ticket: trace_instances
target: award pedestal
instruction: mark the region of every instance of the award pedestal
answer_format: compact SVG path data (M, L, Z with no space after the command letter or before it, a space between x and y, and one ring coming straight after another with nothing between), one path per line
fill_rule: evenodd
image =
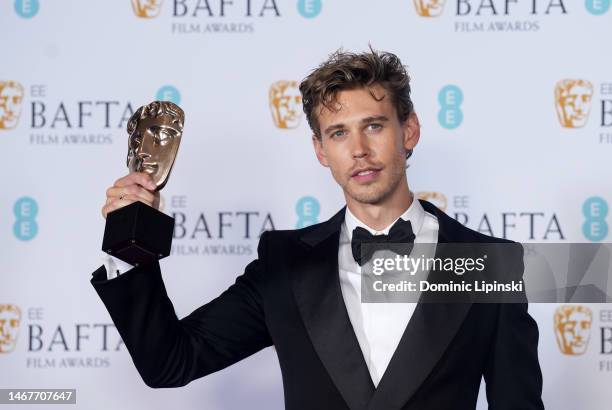
M170 254L174 225L173 218L141 202L137 201L129 205L109 213L106 220L102 249L106 253L134 266L149 263L164 258Z

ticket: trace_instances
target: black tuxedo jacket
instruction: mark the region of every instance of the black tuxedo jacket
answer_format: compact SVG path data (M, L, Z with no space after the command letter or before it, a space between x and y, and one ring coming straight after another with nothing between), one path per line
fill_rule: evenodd
M91 282L107 308L144 382L150 387L177 387L224 368L270 345L276 348L282 373L286 409L409 409L414 410L475 409L482 375L486 381L487 398L491 409L542 409L541 393L542 378L537 355L538 331L536 323L527 312L527 304L437 304L419 303L377 388L373 384L348 315L340 288L338 269L339 234L345 213L343 209L328 221L299 230L265 232L260 239L257 259L249 264L233 285L215 299L179 321L167 295L158 264L138 267L112 280L107 280L104 266L95 271ZM421 201L424 208L439 219L439 243L502 241L478 233L463 226L426 201Z

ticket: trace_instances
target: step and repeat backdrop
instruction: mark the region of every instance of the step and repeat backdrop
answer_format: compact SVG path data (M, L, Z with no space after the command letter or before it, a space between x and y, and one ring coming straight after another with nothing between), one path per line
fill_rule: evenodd
M297 228L324 221L344 205L343 196L327 169L317 163L297 87L300 81L332 52L340 48L359 52L371 47L396 53L409 68L416 110L422 124L422 136L407 170L411 189L469 227L485 233L524 242L609 242L612 196L612 58L609 45L612 34L611 0L135 0L91 1L6 0L0 3L1 62L0 67L0 237L2 267L0 291L0 388L77 389L75 409L283 409L282 378L273 347L224 370L179 389L150 389L144 385L105 309L89 283L91 274L102 262L103 206L106 188L126 172L127 120L136 108L158 98L175 102L186 111L184 135L170 182L162 192L164 212L176 218L172 255L161 262L167 289L178 316L183 317L227 288L255 256L259 236L264 230ZM532 304L529 308L540 327L539 353L544 376L544 403L551 409L610 409L612 397L612 304ZM487 408L482 393L478 408Z

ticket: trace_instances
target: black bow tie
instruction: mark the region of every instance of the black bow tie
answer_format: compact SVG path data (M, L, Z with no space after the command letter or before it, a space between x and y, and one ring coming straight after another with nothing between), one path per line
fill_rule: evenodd
M362 266L370 259L375 251L385 249L401 253L409 254L412 249L415 237L410 221L406 221L400 218L394 224L391 228L388 235L373 235L367 230L361 227L356 227L353 231L351 245L353 257L358 264ZM362 252L362 244L369 245L364 247Z

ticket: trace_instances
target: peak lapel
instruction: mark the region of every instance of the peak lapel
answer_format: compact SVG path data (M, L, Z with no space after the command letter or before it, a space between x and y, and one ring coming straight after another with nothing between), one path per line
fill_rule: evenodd
M397 348L369 404L368 409L376 410L381 409L400 409L406 404L428 376L445 351L464 320L471 306L471 303L456 303L452 304L434 303L419 303L416 308L404 332ZM449 221L449 217L430 203L421 201L426 211L436 215L439 223L438 243L442 244L455 241L454 224ZM444 257L441 247L437 247L436 257Z
M344 208L328 221L307 232L301 239L311 247L308 254L292 273L293 290L299 310L312 343L324 366L346 402L351 409L366 409L375 390L347 312L340 286L338 267L338 252L341 225L344 219Z

